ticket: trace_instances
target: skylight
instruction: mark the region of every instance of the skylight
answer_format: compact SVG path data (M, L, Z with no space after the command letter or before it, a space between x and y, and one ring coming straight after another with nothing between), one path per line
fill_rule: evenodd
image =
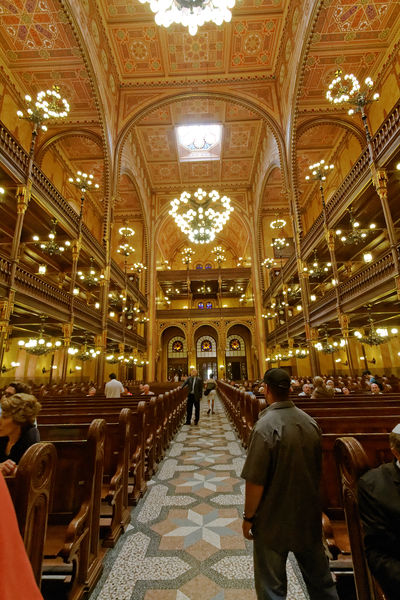
M198 125L192 125L178 126L176 129L179 157L180 161L193 161L216 160L220 159L221 148L222 124L200 124Z

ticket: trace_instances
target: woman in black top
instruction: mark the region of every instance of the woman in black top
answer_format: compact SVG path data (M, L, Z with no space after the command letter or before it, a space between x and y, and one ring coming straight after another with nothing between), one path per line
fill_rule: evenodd
M5 475L11 474L27 449L35 443L40 441L39 433L35 423L36 417L42 407L33 395L22 393L11 395L7 398L3 397L1 401L0 432L0 471Z

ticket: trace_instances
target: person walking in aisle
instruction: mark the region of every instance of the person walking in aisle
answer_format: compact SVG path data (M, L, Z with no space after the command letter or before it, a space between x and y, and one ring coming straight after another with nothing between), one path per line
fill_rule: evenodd
M207 415L209 415L211 411L213 415L214 413L214 405L216 394L216 382L214 378L214 376L211 372L209 379L206 382L206 388L204 393L207 397L208 401L208 406Z
M187 378L181 387L188 387L187 408L186 425L190 425L192 417L193 407L194 405L195 411L194 425L198 425L200 413L200 401L202 396L203 390L203 382L202 378L198 376L198 373L196 369L191 370L191 375Z
M320 430L316 422L289 399L290 377L284 369L274 368L264 373L264 394L269 408L261 412L252 432L247 457L241 475L246 481L245 498L245 509L243 515L243 534L246 539L253 540L255 587L258 600L285 600L287 595L286 561L289 551L294 553L306 584L310 600L338 600L335 584L330 573L328 561L324 551L322 539L322 516L319 494L322 454Z

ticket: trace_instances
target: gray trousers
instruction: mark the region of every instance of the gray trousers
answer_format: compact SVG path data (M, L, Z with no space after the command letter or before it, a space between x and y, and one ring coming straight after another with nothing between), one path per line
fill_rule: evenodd
M254 562L255 586L258 600L285 600L287 593L287 583L286 564L288 552L278 553L265 547L262 539L254 539ZM310 548L306 548L300 552L294 553L305 582L311 600L339 600L334 582L330 573L328 561L322 543Z

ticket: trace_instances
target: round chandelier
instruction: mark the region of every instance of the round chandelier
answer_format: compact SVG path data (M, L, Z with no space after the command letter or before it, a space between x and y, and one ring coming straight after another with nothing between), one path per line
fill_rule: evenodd
M192 198L191 194L185 191L181 194L180 198L171 201L171 209L169 213L174 219L181 231L186 234L192 243L203 244L212 242L215 238L216 234L220 232L230 217L230 213L234 210L230 203L230 199L226 196L221 197L217 191L213 190L208 193L200 188L193 194L194 198Z
M149 3L151 9L155 15L155 21L157 25L167 27L175 23L181 24L188 29L191 35L196 35L198 28L208 22L213 22L219 26L224 22L230 22L232 17L231 10L235 4L235 0L140 0L141 4Z

